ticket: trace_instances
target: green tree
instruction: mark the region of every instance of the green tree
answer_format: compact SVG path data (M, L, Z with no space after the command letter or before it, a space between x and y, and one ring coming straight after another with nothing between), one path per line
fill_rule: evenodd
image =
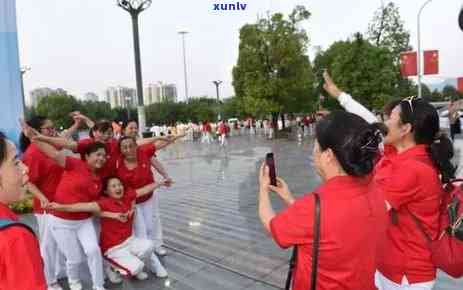
M445 99L458 99L460 96L459 92L457 90L454 86L450 85L446 85L443 89L442 93Z
M306 54L309 41L306 31L300 27L301 22L308 20L311 14L304 6L297 6L286 19L282 13L273 14L267 18L260 19L254 24L246 24L240 30L239 58L236 65L233 69L233 83L238 101L245 113L255 116L271 113L274 117L274 121L278 114L296 110L297 111L301 108L300 103L313 101L312 94L314 79L309 58Z
M371 108L379 109L389 100L394 96L394 90L397 83L396 72L396 67L389 50L372 45L369 41L365 40L361 34L357 32L351 40L335 42L327 51L318 54L315 60L315 69L319 75L324 68L328 69L336 83L344 90L350 93L362 103Z
M93 101L83 101L80 106L81 108L81 112L93 120L105 119L110 120L116 120L117 115L115 110L112 110L109 103L105 102ZM136 114L131 116L136 117Z
M437 90L434 90L431 94L431 100L434 102L438 102L445 101L442 93L440 92L436 89Z
M79 101L72 96L68 95L52 95L45 97L39 101L36 111L38 115L42 115L47 117L54 121L56 128L67 128L71 126L73 122L72 118L70 118L69 114L74 111L80 111L82 107Z

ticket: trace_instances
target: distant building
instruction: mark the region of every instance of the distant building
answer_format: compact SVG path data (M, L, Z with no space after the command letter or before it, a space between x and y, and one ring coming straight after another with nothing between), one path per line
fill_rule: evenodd
M32 106L33 107L37 107L37 106L41 99L42 99L51 95L68 95L68 92L65 90L60 88L56 89L57 90L46 87L42 88L37 88L31 91L30 94L30 102L29 102Z
M84 100L88 101L92 101L95 102L99 101L99 99L98 95L92 92L89 92L84 95Z
M147 105L164 102L177 102L177 89L175 84L165 84L161 82L157 82L156 84L150 84L145 88L144 93L144 104Z
M110 87L106 89L105 94L105 100L110 104L111 108L121 107L123 108L127 108L128 106L132 107L136 106L136 91L135 89L119 86L115 87Z

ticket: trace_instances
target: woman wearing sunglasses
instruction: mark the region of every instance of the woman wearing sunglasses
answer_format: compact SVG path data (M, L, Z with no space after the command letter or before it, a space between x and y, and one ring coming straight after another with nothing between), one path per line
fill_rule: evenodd
M411 97L402 100L395 106L385 124L388 130L384 142L388 148L376 165L373 184L383 192L390 215L386 234L378 249L376 283L379 290L403 289L408 290L424 290L433 288L436 278L436 269L431 260L431 255L426 238L420 230L413 216L423 225L428 235L434 239L438 239L438 225L439 207L443 191L442 184L454 178L455 168L451 162L453 155L453 147L451 141L444 135L440 133L439 115L432 105L420 98ZM338 88L327 74L325 74L325 90L333 97L339 100L340 104L347 110L360 115L369 122L376 121L373 115L364 107Z

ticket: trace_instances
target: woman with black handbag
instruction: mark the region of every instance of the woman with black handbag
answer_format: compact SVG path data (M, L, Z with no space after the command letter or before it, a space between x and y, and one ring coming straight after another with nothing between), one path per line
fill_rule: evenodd
M278 245L283 248L295 246L294 277L288 280L287 289L299 290L318 289L334 289L375 290L374 277L376 266L375 255L379 236L384 234L383 229L386 219L386 207L383 196L379 193L370 190L371 173L379 153L379 146L382 140L382 127L377 124L370 125L363 119L353 114L345 112L334 112L318 122L315 132L315 142L313 154L314 165L323 183L310 194L305 195L296 201L283 178L277 178L277 186L270 185L269 169L264 163L260 169L259 216L264 226ZM275 213L270 203L269 194L273 190L289 206L280 213Z

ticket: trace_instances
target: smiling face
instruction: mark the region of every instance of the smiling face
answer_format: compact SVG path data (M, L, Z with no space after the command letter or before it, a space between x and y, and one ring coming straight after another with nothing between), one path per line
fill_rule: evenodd
M124 131L124 135L127 136L134 138L136 138L138 135L138 126L136 122L132 121L131 123L130 121Z
M100 148L96 151L86 155L86 160L89 167L95 170L101 169L105 165L106 159L106 151L104 148Z
M120 180L117 178L112 178L108 181L107 185L107 189L106 187L105 192L109 197L116 199L120 199L123 197L124 193L124 187Z
M384 142L387 144L395 145L399 144L403 140L405 136L411 133L411 124L407 123L408 124L403 124L400 116L401 112L401 107L402 106L398 105L392 110L391 114L385 123L388 129L388 132L385 138Z
M102 132L98 130L96 130L93 132L94 140L97 141L105 143L109 141L112 137L113 139L113 130L111 129L109 129L104 132Z
M21 200L25 197L26 190L25 187L28 181L28 168L17 157L16 146L12 143L6 140L5 157L0 166L0 201L6 204L9 204Z
M137 149L137 145L135 141L131 138L127 138L127 139L122 140L120 144L120 149L122 154L125 158L126 159L132 159L136 158Z
M57 135L56 132L56 130L52 121L48 119L46 119L42 125L41 124L39 132L45 136L52 137L53 137Z

